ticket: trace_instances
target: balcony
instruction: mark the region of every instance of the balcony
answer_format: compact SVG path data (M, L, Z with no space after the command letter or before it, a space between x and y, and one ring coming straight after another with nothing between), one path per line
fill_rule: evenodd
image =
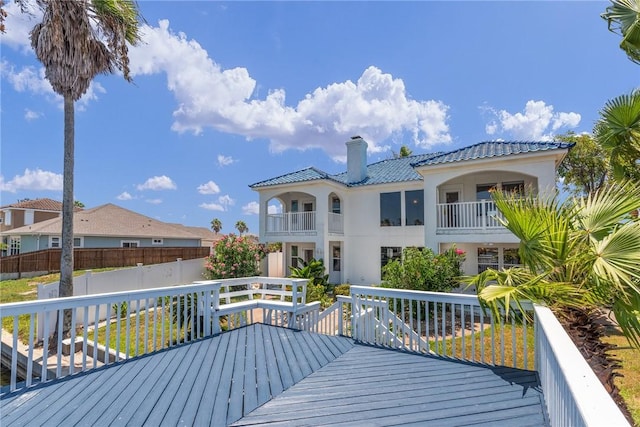
M473 232L503 230L505 229L500 222L501 215L497 209L494 202L490 200L483 200L475 202L441 203L436 204L437 233L444 233L462 231Z
M266 235L315 235L317 232L317 212L313 211L307 212L289 212L277 214L268 214L266 217ZM328 232L335 234L342 234L344 230L343 214L328 213Z

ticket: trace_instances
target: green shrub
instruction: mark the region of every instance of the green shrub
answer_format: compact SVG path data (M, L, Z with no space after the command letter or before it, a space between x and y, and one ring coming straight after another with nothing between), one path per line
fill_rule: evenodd
M441 254L435 254L430 248L404 248L402 261L394 260L383 267L383 287L413 290L440 292L447 292L459 286L459 278L462 274L461 264L464 259L464 252L453 247Z
M260 275L259 264L260 260L267 254L264 245L258 243L252 238L244 236L238 236L231 234L225 236L214 244L214 254L208 258L205 266L208 278L213 279L248 277Z
M350 294L350 284L343 284L339 285L336 285L333 290L333 294L334 298L334 300L337 295L349 296Z

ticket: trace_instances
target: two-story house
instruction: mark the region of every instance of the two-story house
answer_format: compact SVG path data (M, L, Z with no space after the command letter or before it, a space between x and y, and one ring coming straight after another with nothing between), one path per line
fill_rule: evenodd
M490 190L495 188L544 196L556 191L556 169L572 144L556 142L513 142L497 141L483 142L450 152L425 154L389 159L367 165L367 143L359 136L347 142L347 171L339 174L329 174L312 167L253 184L249 187L258 192L260 205L259 236L261 242L282 242L285 274L302 259L324 258L331 283L378 284L381 280L381 268L392 259L399 258L405 247L428 247L438 252L454 246L467 252L463 268L466 274L474 274L488 267L500 267L518 264L518 239L497 221L498 213L490 197Z
M60 217L62 209L62 202L46 198L39 198L41 199L25 200L0 207L0 232L3 232L40 222L51 219ZM4 244L2 252L3 255L12 255L20 252L20 239L17 237L12 238L6 235L1 239Z

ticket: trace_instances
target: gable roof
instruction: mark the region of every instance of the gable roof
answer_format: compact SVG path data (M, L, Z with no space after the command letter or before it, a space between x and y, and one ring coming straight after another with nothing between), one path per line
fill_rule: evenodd
M487 141L438 155L428 159L413 163L414 167L481 159L544 151L570 148L575 144L560 142L544 142L522 141Z
M248 187L255 189L278 185L325 180L330 180L348 187L352 187L422 180L422 176L415 171L416 167L513 155L571 148L574 144L559 142L511 141L485 141L474 145L447 152L441 152L388 159L367 165L367 178L360 182L350 184L347 180L347 171L336 174L329 174L316 168L311 167L252 184Z
M188 230L186 227L162 222L154 219L109 203L95 208L74 212L74 235L81 236L141 237L158 238L170 238L201 239L201 237ZM2 233L11 235L30 234L60 235L62 227L62 217L52 219L13 229Z
M31 209L45 211L54 211L58 212L62 211L62 202L47 198L41 198L39 199L22 201L0 207L0 209Z

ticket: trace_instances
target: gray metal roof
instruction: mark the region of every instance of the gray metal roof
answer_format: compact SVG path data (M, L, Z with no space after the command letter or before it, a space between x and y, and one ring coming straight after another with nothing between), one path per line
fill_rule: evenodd
M413 163L414 167L439 164L481 159L506 156L520 154L537 152L571 148L574 144L561 142L545 142L523 141L487 141L439 155L432 158Z
M360 182L354 183L347 182L347 171L336 174L329 174L316 168L312 167L275 177L250 185L250 188L255 189L278 185L325 180L332 181L350 187L413 181L419 181L423 178L416 172L415 167L504 156L571 148L573 144L558 142L496 141L488 141L448 152L442 152L423 154L399 158L387 159L367 165L367 178Z

